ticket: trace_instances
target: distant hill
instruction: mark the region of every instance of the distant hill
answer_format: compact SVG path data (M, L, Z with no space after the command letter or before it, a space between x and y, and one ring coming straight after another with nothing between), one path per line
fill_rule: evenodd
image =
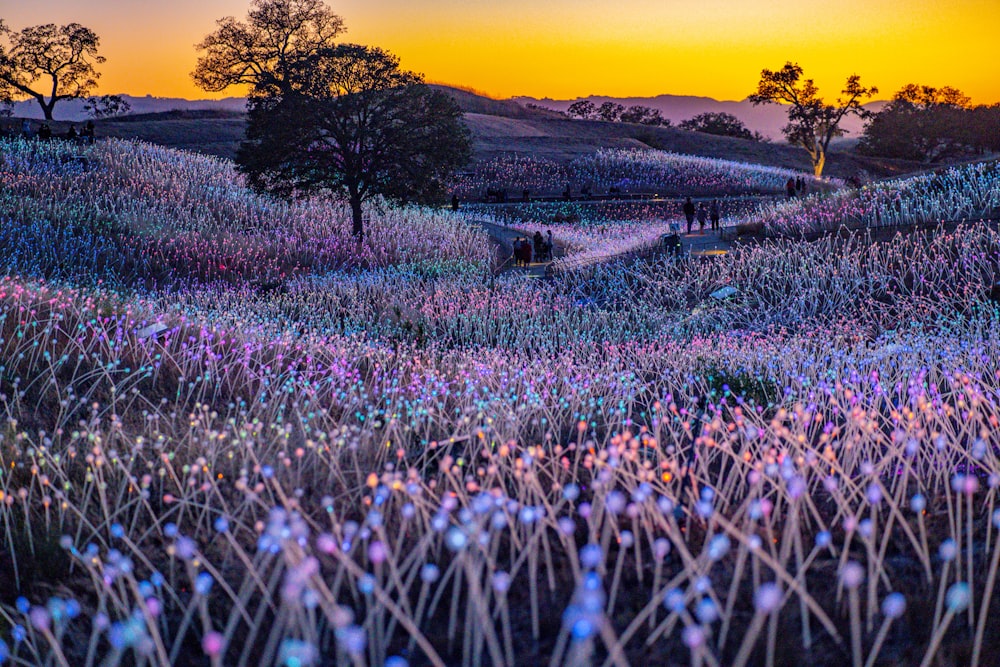
M533 108L529 108L526 104L514 99L502 100L497 100L471 90L438 84L430 84L431 88L445 93L452 97L463 112L511 118L528 119L561 118L561 113Z
M465 89L434 85L453 97L465 113L464 119L473 136L473 165L507 153L515 153L562 163L603 148L652 148L687 154L743 161L808 171L809 165L805 151L780 142L763 143L667 128L657 128L632 124L567 119L557 112L526 106L532 104L555 106L572 102L532 101L528 98L496 100ZM237 98L215 101L197 101L147 97L127 99L133 104L133 114L97 122L97 136L134 138L171 147L229 158L234 158L245 129L245 99ZM847 177L863 170L874 176L889 176L912 171L922 166L899 161L862 158L843 149L829 155L827 173L834 176ZM755 110L746 103L720 102L708 99L665 95L658 98L619 99L620 104L649 104L652 99L669 101L682 119L706 110L719 110L718 105L745 105L750 112ZM76 118L69 118L72 105L66 102L63 113L56 113L64 121L53 123L53 131L62 135ZM780 124L785 120L780 108L758 107L756 112L781 113ZM39 105L33 104L18 109L37 109ZM17 128L17 121L9 120L4 123ZM595 102L610 99L594 97Z
M538 99L529 97L519 97L514 100L527 104L532 104L562 112L576 101L589 100L597 105L609 101L627 106L640 105L658 109L664 117L676 124L705 112L728 113L738 118L752 131L756 131L773 140L781 139L781 129L787 122L785 109L781 105L771 104L755 106L748 101L721 101L706 97L669 95L661 95L653 97L640 97L620 98L595 95L571 100ZM860 134L863 128L863 121L852 115L840 125L849 132L848 138ZM883 108L886 102L876 101L865 105L866 109L877 112Z
M190 111L195 110L205 110L239 112L245 111L246 99L241 97L233 97L216 100L190 100L182 98L167 98L148 96L137 97L128 95L120 95L131 107L131 114L137 115L166 112L176 110ZM83 109L84 100L69 100L58 103L54 109L55 120L74 122L84 121L88 118ZM14 104L13 115L21 118L42 119L44 116L38 103L33 100L19 101Z
M522 119L467 113L464 120L472 132L474 147L474 161L485 161L503 154L515 153L549 161L564 163L602 148L651 148L685 154L748 162L811 172L809 161L805 150L780 142L759 142L681 130L670 127L651 127L626 123L546 118ZM843 151L830 151L825 174L845 178L863 171L874 177L897 175L923 168L919 164L891 160L867 158Z

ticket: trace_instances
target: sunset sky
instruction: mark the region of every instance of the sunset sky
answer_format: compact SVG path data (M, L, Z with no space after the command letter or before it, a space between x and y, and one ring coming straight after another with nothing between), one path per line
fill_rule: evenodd
M885 99L906 83L957 86L977 103L1000 102L1000 1L992 0L588 0L341 0L328 4L347 21L346 41L381 46L399 55L405 68L421 72L431 81L469 86L496 97L523 96L570 98L589 95L650 96L665 93L741 100L755 89L761 68L778 68L788 60L798 61L826 94L835 93L849 73L860 73L863 83L877 85ZM210 97L193 86L189 75L198 57L193 45L214 28L216 19L229 15L245 18L249 0L41 0L37 1L1 0L0 16L14 29L42 23L81 22L99 33L107 63L102 67L101 92L196 98ZM235 89L220 96L241 94Z

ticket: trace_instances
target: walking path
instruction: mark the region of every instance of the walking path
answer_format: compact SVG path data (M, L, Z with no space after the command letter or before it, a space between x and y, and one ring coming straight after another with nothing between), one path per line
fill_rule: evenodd
M553 269L564 270L573 270L623 257L647 257L666 252L666 247L656 244L622 253L610 252L606 255L583 252L567 254L565 248L558 245L554 248L555 260L563 260L555 263L551 260L531 263L528 267L517 267L512 259L514 241L518 238L526 237L525 232L513 228L482 220L472 221L483 228L497 243L506 261L497 269L496 274L510 271L514 271L529 279L538 279L550 276ZM707 230L681 235L681 255L692 258L707 258L724 254L730 251L732 243L722 237L722 231ZM578 261L573 258L579 256Z

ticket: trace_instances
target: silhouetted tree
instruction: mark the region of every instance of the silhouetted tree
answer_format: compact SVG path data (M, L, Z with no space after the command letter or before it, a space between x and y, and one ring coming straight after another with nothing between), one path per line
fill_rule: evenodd
M286 196L299 192L326 191L346 200L352 209L353 233L360 238L363 233L363 203L376 196L416 202L441 201L448 176L467 161L471 154L469 133L461 121L462 111L450 96L425 86L420 75L400 70L398 58L378 48L342 44L334 48L321 50L288 70L286 93L275 94L271 85L251 97L247 138L238 151L237 163L255 187Z
M198 86L209 92L219 92L235 85L248 85L254 95L271 95L288 93L292 84L291 74L300 69L303 63L334 47L336 38L344 32L343 20L320 0L253 0L245 23L228 16L217 22L218 28L195 47L206 52L198 61L192 76Z
M600 120L609 121L618 121L625 109L623 105L609 101L606 101L597 108L597 116Z
M34 98L40 106L46 119L53 120L53 108L59 101L86 97L96 86L99 75L94 66L106 60L98 54L99 38L91 29L76 23L59 26L49 24L27 27L19 31L13 31L0 19L0 100L10 100L20 97Z
M678 127L685 130L705 133L714 135L741 138L756 141L763 141L764 137L757 132L750 131L741 120L731 114L723 112L704 112L680 123Z
M87 98L83 108L86 113L93 118L105 118L118 116L128 114L131 110L131 106L125 99L118 95L105 95Z
M803 147L809 155L816 178L822 176L829 144L833 138L846 134L838 125L849 113L864 118L868 118L873 114L862 107L863 101L878 92L876 87L864 88L858 75L849 75L841 96L834 104L826 104L819 95L819 91L811 79L800 81L804 70L797 64L788 61L782 69L775 71L763 69L757 91L748 98L753 104L778 103L788 105L787 111L789 123L781 130L789 143Z
M661 112L657 109L641 105L633 105L624 110L619 117L620 122L633 123L654 126L659 126L670 125L670 121L663 118Z
M979 153L987 151L1000 151L1000 102L989 106L983 105L976 106L968 110L963 127L964 135L968 143Z
M934 162L953 157L972 151L977 144L983 144L977 138L972 114L969 108L970 98L957 89L947 86L939 88L909 84L895 94L893 100L869 120L857 150L866 154L907 159L926 162Z
M578 100L568 107L566 112L568 116L583 119L594 119L597 115L597 107L589 100Z

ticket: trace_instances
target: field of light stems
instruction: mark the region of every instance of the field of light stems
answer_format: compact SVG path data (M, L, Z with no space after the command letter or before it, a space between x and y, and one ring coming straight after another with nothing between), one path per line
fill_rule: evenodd
M255 197L222 164L163 150L163 170L100 164L101 151L115 151L116 165L157 159L160 149L112 142L94 148L86 169L62 160L58 148L19 146L4 154L4 187L47 193L63 187L79 209L59 209L61 197L0 197L5 237L22 239L0 290L0 657L14 665L696 665L991 665L999 662L1000 474L1000 311L988 295L1000 272L1000 233L981 222L872 242L865 237L767 241L707 262L660 259L605 262L543 282L489 274L489 242L458 216L387 207L369 223L395 239L393 252L317 245L321 260L304 255L272 286L250 260L226 275L180 273L97 249L86 271L74 272L57 244L62 210L89 239L174 238L169 229L188 229L192 245L223 231L249 253L285 251L258 238L263 228L304 235L317 224L349 244L347 212L320 201L291 207ZM210 218L213 209L261 216L245 234L234 231L236 213ZM142 215L124 216L116 191L143 203ZM725 285L737 292L723 301L709 295ZM220 199L197 205L213 182ZM79 177L90 184L82 195L67 186ZM154 181L171 170L194 177ZM291 222L273 223L268 206Z

